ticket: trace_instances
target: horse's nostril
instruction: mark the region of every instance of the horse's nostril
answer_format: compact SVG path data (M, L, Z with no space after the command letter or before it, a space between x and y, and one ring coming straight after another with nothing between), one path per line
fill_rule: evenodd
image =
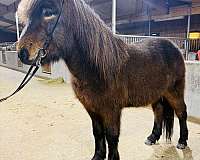
M33 62L30 60L29 59L29 51L25 48L23 48L19 51L18 56L19 58L22 62L23 63L28 65L32 65Z
M24 59L22 60L27 60L29 57L29 53L27 49L26 48L22 48L19 52L18 56L21 60Z

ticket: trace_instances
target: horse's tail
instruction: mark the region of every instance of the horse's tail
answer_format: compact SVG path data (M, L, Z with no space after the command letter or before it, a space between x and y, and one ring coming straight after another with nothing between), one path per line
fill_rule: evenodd
M171 140L171 138L173 134L174 118L174 111L170 104L168 102L164 97L162 101L164 107L163 116L163 130L166 136L166 140Z

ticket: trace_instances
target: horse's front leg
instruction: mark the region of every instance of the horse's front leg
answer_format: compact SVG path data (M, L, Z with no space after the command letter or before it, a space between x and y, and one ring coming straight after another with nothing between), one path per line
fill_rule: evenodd
M105 135L103 123L103 119L97 114L92 112L88 112L92 120L93 132L93 133L95 140L95 153L92 159L93 160L104 160L106 157L106 150Z
M118 150L118 146L120 131L120 124L121 110L117 110L113 109L113 110L106 113L105 112L104 123L106 131L106 137L108 144L109 153L108 156L108 160L120 160L120 158Z

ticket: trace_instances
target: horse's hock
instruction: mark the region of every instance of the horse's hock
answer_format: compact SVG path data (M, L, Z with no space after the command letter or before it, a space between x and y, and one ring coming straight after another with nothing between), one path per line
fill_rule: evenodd
M0 104L0 160L59 160L63 159L70 160L89 160L93 154L94 150L93 146L94 146L91 130L91 122L82 105L77 101L69 84L58 84L46 82L39 79L35 78L24 90L6 102ZM175 119L174 135L172 138L172 143L168 144L162 137L159 144L151 147L144 145L144 141L152 126L153 114L151 110L143 108L132 108L123 110L122 118L121 133L119 147L122 160L130 160L134 159L141 160L200 160L200 125L194 123L188 122L188 126L190 131L188 145L189 143L189 147L182 151L175 148L179 133L178 120ZM0 81L0 98L8 94L16 85L24 76L22 73L0 67ZM190 78L192 85L188 86L192 93L199 91L195 84L199 80ZM188 67L195 72L200 70L193 70L193 65L200 65L195 63ZM190 103L195 103L195 98L194 100ZM194 72L191 77L195 75ZM191 99L193 98L191 94Z

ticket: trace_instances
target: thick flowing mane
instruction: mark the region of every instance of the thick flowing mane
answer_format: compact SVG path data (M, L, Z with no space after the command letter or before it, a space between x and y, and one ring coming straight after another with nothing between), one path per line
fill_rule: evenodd
M128 46L120 39L113 35L111 31L106 25L92 9L82 0L69 0L70 2L66 8L67 15L65 17L71 18L69 22L69 25L75 24L73 26L74 32L76 36L76 40L79 42L81 49L85 51L86 56L88 56L89 62L96 66L105 79L108 79L108 77L116 76L120 70L121 67L127 60L129 56L127 50Z

